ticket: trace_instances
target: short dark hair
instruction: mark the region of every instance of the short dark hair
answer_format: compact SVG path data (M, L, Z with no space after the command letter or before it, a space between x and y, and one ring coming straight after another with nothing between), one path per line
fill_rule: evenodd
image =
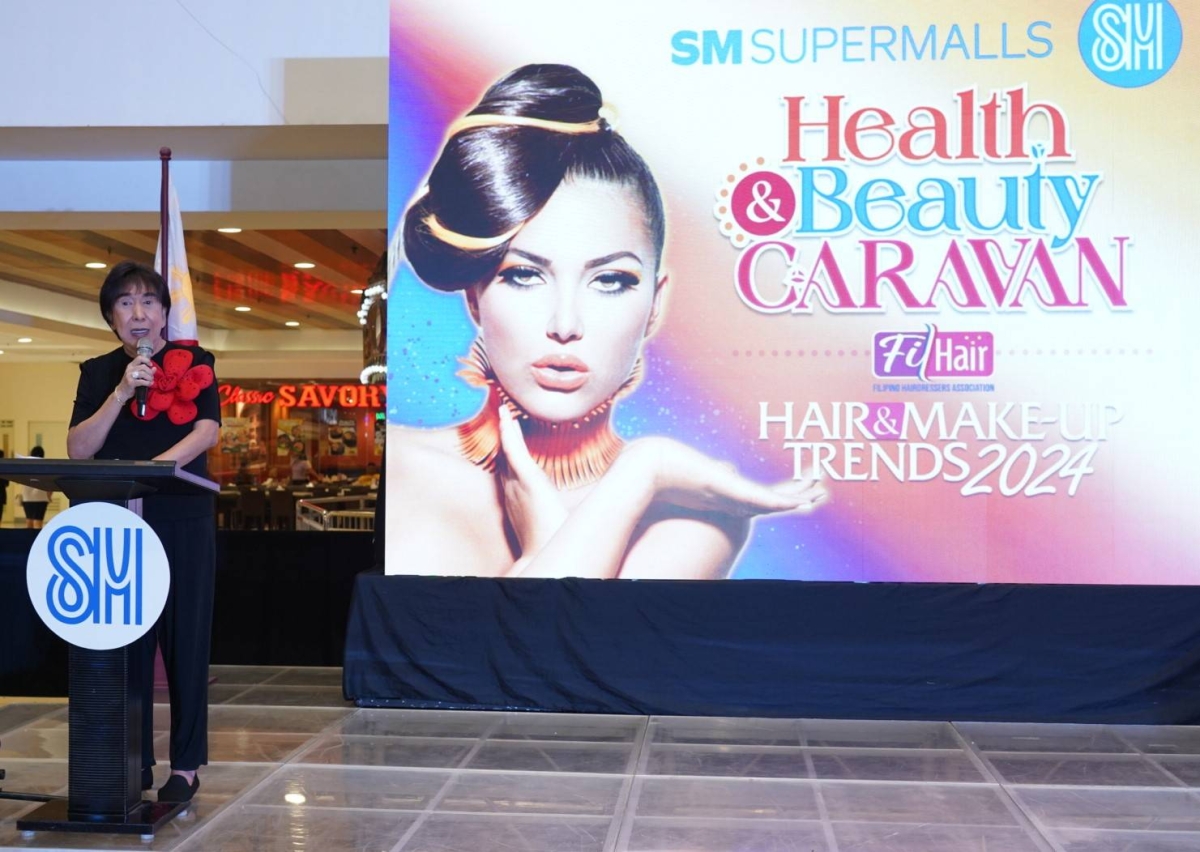
M31 448L30 452L30 456L40 458L45 458L45 452L43 447L39 445L36 445Z
M162 305L165 314L170 311L171 304L169 288L162 276L150 266L130 261L122 261L113 267L102 284L99 295L100 310L106 323L112 325L113 307L117 299L126 292L127 287L132 284L138 286L140 290L154 293Z
M571 65L535 64L518 68L490 87L470 114L500 115L578 124L599 120L600 132L573 134L543 128L503 124L464 128L447 141L429 176L427 192L407 211L403 225L405 256L418 276L429 286L446 291L463 290L494 275L508 250L510 240L484 250L467 250L447 244L433 234L425 220L432 214L442 226L457 234L484 238L502 235L536 216L563 182L573 178L605 181L634 188L643 204L647 229L660 262L665 238L665 219L661 194L647 164L599 114L604 102L595 82Z

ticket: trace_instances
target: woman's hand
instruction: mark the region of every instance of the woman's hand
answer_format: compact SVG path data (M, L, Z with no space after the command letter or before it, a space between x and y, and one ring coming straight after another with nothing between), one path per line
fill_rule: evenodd
M828 498L828 491L821 482L813 479L789 480L772 485L762 485L739 474L733 465L717 461L683 444L669 439L655 437L636 440L626 448L618 462L648 472L655 499L694 510L719 512L742 517L784 512L809 512Z
M138 355L128 365L116 390L119 400L122 404L126 403L135 396L137 387L150 387L153 383L157 366L149 357Z
M557 490L549 478L529 453L519 424L505 405L499 407L500 442L503 453L498 466L506 515L517 537L522 555L513 568L517 573L542 550L566 520L568 512Z

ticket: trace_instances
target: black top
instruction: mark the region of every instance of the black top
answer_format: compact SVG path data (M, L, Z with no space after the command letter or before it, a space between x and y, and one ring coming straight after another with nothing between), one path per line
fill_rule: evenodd
M207 419L220 423L220 406L215 376L213 382L195 397L196 417L176 425L165 410L146 420L139 420L134 413L135 402L131 400L122 410L94 458L113 460L149 460L168 449L190 434L197 420ZM83 362L70 424L72 428L91 417L115 390L132 358L122 347L106 354ZM212 514L214 505L212 496L173 496L159 495L146 498L143 504L143 517L148 520L193 517ZM160 370L164 369L164 357L173 350L191 352L191 366L214 365L213 355L202 348L169 343L152 358ZM207 478L207 453L202 453L181 468L190 473Z

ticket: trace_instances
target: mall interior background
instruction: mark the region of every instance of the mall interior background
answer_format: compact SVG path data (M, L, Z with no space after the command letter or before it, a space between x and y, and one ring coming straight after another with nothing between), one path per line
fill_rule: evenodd
M7 6L0 64L0 257L0 450L23 453L39 441L51 456L65 456L65 435L80 362L116 346L94 299L106 271L85 268L85 263L152 258L158 229L159 147L170 147L196 297L201 345L215 352L220 380L357 382L364 363L356 290L386 244L387 0L348 0L333 17L322 0L264 0L250 4L214 0L199 5L143 1L112 4L103 16L66 16L56 3ZM13 524L15 486L3 518ZM240 235L216 233L230 226L244 229ZM311 270L297 270L295 262L315 262Z

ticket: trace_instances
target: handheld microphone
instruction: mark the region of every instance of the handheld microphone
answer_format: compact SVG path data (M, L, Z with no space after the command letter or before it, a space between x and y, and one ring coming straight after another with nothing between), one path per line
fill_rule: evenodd
M138 416L144 418L146 414L148 389L147 386L139 385L136 389L135 394ZM151 343L144 338L139 341L137 348L137 355L149 359L153 353L153 349Z

